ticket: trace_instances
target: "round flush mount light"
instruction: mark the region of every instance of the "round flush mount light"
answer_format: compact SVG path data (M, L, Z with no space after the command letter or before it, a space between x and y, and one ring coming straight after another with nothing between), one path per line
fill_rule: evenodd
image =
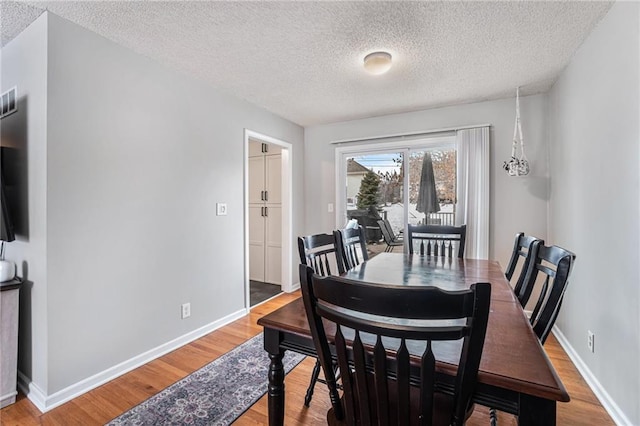
M384 74L391 68L392 64L392 57L390 53L382 51L378 51L369 54L364 57L364 66L365 70L371 74L376 75Z

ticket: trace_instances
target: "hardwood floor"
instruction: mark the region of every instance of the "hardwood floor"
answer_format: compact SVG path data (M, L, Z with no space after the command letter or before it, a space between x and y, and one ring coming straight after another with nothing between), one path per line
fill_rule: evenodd
M0 425L102 425L110 420L184 377L262 331L255 321L262 316L299 297L299 293L285 294L252 309L250 314L179 349L157 359L44 414L40 413L24 395L20 394L16 403L0 410ZM548 354L571 397L571 402L558 404L558 425L610 425L614 424L553 336L551 335L544 346ZM325 424L325 416L329 406L328 397L322 384L318 383L310 408L305 408L303 404L304 396L315 360L307 358L285 377L286 392L285 425L302 425ZM235 425L268 425L266 394L236 421ZM478 406L467 424L471 426L489 425L488 409ZM499 412L499 425L517 425L516 418Z

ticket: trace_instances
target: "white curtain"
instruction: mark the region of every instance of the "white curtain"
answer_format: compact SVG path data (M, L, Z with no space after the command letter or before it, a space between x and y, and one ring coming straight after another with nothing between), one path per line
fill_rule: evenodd
M474 128L456 131L457 159L458 163L457 172L457 189L456 226L467 224L465 258L488 259L489 253L489 192L490 188L489 175L489 142L490 134L489 127Z

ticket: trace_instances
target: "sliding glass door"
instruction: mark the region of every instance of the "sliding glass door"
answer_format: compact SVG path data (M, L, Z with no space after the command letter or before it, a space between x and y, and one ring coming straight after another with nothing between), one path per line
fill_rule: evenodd
M337 201L336 227L344 227L348 220L355 219L367 229L367 239L371 242L382 242L382 235L376 223L379 218L388 220L395 234L406 232L406 224L418 224L422 223L451 225L455 224L456 180L456 154L454 137L440 137L411 141L406 141L336 148L337 178Z

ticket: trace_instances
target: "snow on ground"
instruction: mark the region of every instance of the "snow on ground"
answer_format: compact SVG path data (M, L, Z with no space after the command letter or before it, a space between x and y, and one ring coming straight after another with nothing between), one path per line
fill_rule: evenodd
M404 229L404 203L396 203L383 207L382 209L387 212L387 217L396 235L399 231ZM409 223L416 224L424 219L424 213L418 212L416 209L416 204L409 204ZM440 212L445 213L453 212L453 204L441 204L440 207L441 208Z

